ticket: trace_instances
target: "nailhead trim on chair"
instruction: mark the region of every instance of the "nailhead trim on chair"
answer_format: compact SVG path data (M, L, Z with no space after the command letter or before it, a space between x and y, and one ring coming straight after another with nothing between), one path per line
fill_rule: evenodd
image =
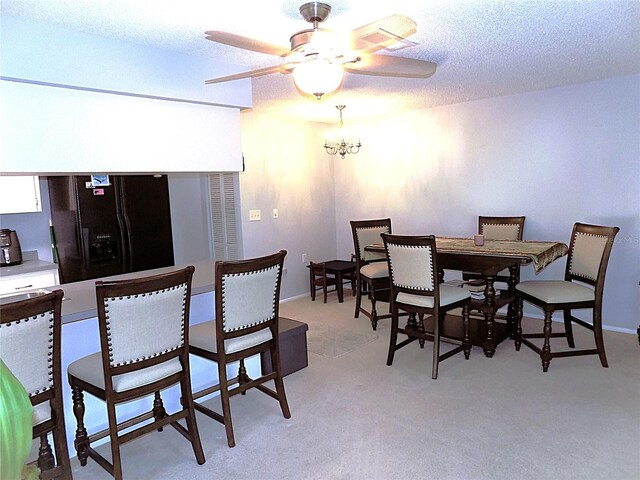
M272 314L271 316L250 324L230 329L226 329L225 314L225 305L223 300L222 311L223 309L222 327L225 332L230 332L260 324L270 320L274 318L276 294L279 282L277 280L274 286L274 291L272 305ZM276 269L279 276L280 268L279 264L271 267L259 270L248 272L229 274L223 275L222 280L222 288L223 298L225 294L225 280L230 277L236 277L252 275L265 272Z
M120 366L139 362L147 359L156 357L175 350L184 344L184 334L185 328L184 321L186 309L186 301L187 283L182 284L159 290L147 292L140 294L116 297L105 298L104 301L108 350L109 352L109 357L111 366ZM113 362L113 354L111 338L109 316L109 302L112 301L142 297L154 295L177 289L184 289L182 310L181 335L180 343L174 347L151 355L126 361L115 364Z
M387 247L392 246L397 248L414 249L422 249L429 250L429 254L433 263L433 254L430 247L411 245L388 244ZM430 289L418 287L413 285L409 285L397 284L398 286L406 288L412 288L417 290L428 291L432 291L435 289ZM431 267L431 281L432 285L435 285L434 271ZM390 260L391 273L393 276L393 263ZM391 256L388 257L391 260Z
M47 355L48 359L48 377L49 383L48 387L44 388L28 393L29 397L32 397L43 392L45 392L53 388L53 325L54 313L52 309L51 311L42 313L41 314L16 320L15 322L8 322L0 325L0 328L5 327L9 327L13 324L20 324L23 320L25 323L31 320L36 320L38 316L43 317L48 314L49 316L49 342Z
M485 226L489 226L510 227L515 227L516 229L517 236L519 236L520 232L520 224L514 223L485 223L482 225L483 231Z
M597 280L597 278L592 276L586 275L582 273L574 271L573 260L574 256L572 251L569 267L569 272L573 275L578 276L592 280ZM590 233L587 233L576 231L574 237L574 243L578 235L594 237L603 238L609 238L605 235L598 235Z

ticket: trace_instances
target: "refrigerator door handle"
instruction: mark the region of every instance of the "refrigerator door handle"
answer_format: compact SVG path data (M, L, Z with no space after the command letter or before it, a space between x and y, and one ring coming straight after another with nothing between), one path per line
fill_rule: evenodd
M133 271L133 257L131 231L131 224L126 209L126 193L123 179L119 176L117 179L117 197L116 206L118 213L118 222L120 227L121 237L121 241L123 246L122 259L123 272L129 272Z

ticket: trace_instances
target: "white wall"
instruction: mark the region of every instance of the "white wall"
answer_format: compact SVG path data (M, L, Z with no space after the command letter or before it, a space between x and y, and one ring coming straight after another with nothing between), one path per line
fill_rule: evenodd
M3 110L0 124L3 134L0 150L3 173L81 173L238 171L241 167L239 108L251 105L250 81L233 82L223 85L205 86L203 82L213 74L226 73L233 67L205 58L105 38L51 25L2 16L0 70L0 98Z
M241 116L242 130L242 143L246 171L239 174L240 181L243 252L245 258L273 253L281 249L289 251L284 263L288 273L283 279L281 297L285 298L309 292L308 262L336 259L335 213L333 171L335 158L327 156L322 147L322 125L253 112L243 112ZM249 209L261 209L262 221L248 222ZM279 219L272 219L272 208L279 209ZM302 261L302 253L307 253L308 261Z
M391 216L394 233L450 235L469 236L476 230L478 215L526 215L525 239L568 241L572 226L576 221L621 227L621 231L614 246L607 275L604 304L604 323L612 327L635 330L639 324L640 231L640 76L634 75L578 85L429 109L358 123L364 145L360 153L336 164L335 174L337 254L345 259L353 249L348 220ZM564 260L559 260L535 278L562 278L564 271ZM528 266L523 272L524 280L534 276Z

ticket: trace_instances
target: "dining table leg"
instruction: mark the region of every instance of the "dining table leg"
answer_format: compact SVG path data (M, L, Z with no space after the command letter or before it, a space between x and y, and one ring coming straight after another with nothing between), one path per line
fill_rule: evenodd
M515 338L516 322L516 318L517 312L515 294L515 288L520 279L520 265L514 265L509 268L510 276L508 282L508 294L512 299L508 305L506 321L507 319L507 330L509 334L509 338L513 339Z
M493 338L493 334L495 315L495 290L494 286L495 276L485 276L485 288L484 292L485 296L484 309L483 307L486 329L486 336L482 346L485 356L490 358L494 355L496 347L495 339Z

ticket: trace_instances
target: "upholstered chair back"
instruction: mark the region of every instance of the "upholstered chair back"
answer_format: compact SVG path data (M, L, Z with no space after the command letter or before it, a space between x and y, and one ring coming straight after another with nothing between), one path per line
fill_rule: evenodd
M413 236L383 235L387 255L392 288L396 292L404 292L413 294L433 296L437 295L439 289L437 271L435 236Z
M516 224L483 224L481 232L484 235L486 239L495 240L518 240L519 232L519 226Z
M232 273L222 274L222 295L223 311L222 324L225 332L233 331L264 323L274 319L276 312L276 294L281 276L281 264L276 264L269 267L240 273Z
M107 328L106 330L109 346L109 359L111 367L134 363L181 348L184 344L185 319L188 289L187 282L178 285L121 296L117 295L112 296L107 291L103 301Z
M6 365L24 387L30 397L53 388L54 334L54 305L50 303L47 311L32 314L19 318L11 318L7 311L3 309L3 320L0 324L0 354Z
M390 272L390 276L394 286L426 291L433 291L435 283L433 267L433 250L430 245L416 246L403 245L395 243L387 243L387 253L389 258Z
M525 217L487 217L479 216L479 233L484 235L487 240L522 240L523 236L524 223Z
M574 226L570 243L565 276L566 280L574 279L592 285L603 285L607 265L614 239L619 229L618 227L606 227L576 223Z
M365 251L365 247L369 245L382 243L381 233L391 234L391 218L386 219L357 221L351 221L352 231L354 239L354 246L357 253L357 260L366 262L385 259L385 255L380 253Z

